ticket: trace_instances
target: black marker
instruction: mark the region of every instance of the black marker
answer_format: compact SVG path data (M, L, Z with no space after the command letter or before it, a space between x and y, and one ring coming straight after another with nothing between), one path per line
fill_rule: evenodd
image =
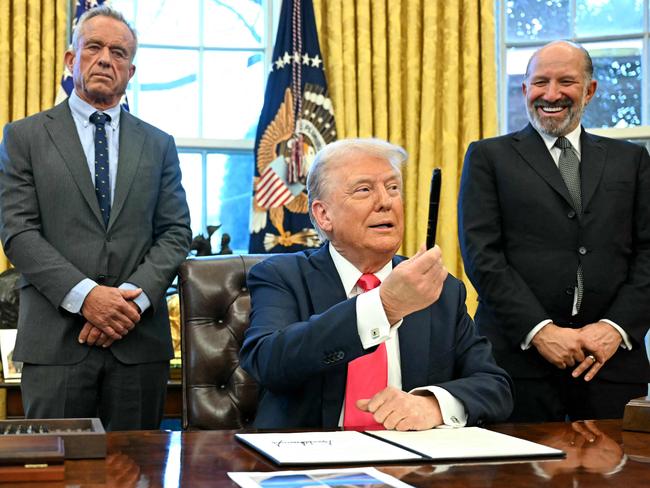
M429 205L429 210L427 231L426 248L431 249L435 245L439 203L440 202L441 184L441 169L436 167L433 171L431 183Z

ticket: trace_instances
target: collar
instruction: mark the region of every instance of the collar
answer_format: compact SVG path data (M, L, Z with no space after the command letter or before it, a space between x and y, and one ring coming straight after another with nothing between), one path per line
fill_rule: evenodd
M329 243L329 249L330 255L334 263L336 269L340 277L347 296L349 296L355 289L357 282L363 273L356 268L355 266L339 253L331 243ZM392 260L391 260L378 271L374 273L381 282L385 280L392 270Z
M83 126L86 127L90 124L89 117L98 110L78 96L74 89L69 97L69 105L73 116L83 123ZM102 112L108 114L111 118L110 126L116 131L119 127L121 108L119 102L118 104Z
M578 125L574 130L564 136L569 140L577 154L580 159L581 151L580 138L582 130L582 126ZM542 138L546 146L549 151L554 148L555 142L557 141L558 137L546 134L539 131L535 128L535 129L539 134Z

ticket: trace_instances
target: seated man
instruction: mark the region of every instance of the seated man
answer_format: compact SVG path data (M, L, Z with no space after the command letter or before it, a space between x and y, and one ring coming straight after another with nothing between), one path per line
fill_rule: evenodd
M321 249L271 257L253 267L247 279L252 301L251 322L240 353L242 366L260 383L260 399L255 425L259 428L380 428L402 430L423 430L441 425L460 426L505 420L512 410L510 377L494 363L489 342L478 334L466 310L464 285L445 271L438 246L428 250L423 247L410 259L394 255L402 244L403 218L401 164L407 159L404 149L374 138L336 141L321 150L312 165L307 182L310 216L322 239L328 241Z

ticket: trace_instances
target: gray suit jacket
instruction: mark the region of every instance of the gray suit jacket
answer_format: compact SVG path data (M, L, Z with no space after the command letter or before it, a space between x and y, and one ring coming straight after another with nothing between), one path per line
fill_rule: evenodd
M6 254L23 276L20 286L20 307L15 359L38 364L72 364L84 358L90 347L78 343L77 336L84 322L83 317L60 308L63 297L86 276L109 287L129 282L141 287L152 303L132 332L111 346L111 350L120 361L130 364L165 360L173 357L167 309L164 296L178 266L187 254L191 237L189 217L175 145L171 136L122 111L120 125L120 148L114 198L108 228L104 226L86 160L67 101L51 109L7 125L0 151L0 234Z

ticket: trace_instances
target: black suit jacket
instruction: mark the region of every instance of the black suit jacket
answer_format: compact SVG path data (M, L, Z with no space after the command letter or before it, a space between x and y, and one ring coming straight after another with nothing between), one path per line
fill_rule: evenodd
M343 403L348 362L365 353L358 335L356 323L356 297L348 300L326 244L318 250L271 257L253 267L247 277L251 296L251 321L241 352L241 364L261 385L260 400L255 425L261 428L331 428L337 426ZM508 416L512 407L509 376L495 364L488 341L476 333L474 324L466 312L464 286L451 275L445 283L441 297L436 303L405 318L399 330L402 386L405 391L421 386L437 385L447 390L465 405L469 424L503 420ZM394 266L405 258L395 257Z
M165 294L178 266L187 254L191 237L189 218L175 144L171 136L123 111L120 117L120 139L115 192L108 227L104 225L87 163L67 101L53 108L7 125L0 150L0 232L6 255L22 274L18 331L14 358L37 364L70 364L82 361L91 347L77 342L77 337L84 323L82 315L67 312L59 305L72 287L87 276L102 285L116 286L128 281L144 290L151 302L151 307L142 314L141 320L128 335L111 346L111 351L121 361L128 364L167 360L173 356Z
M479 305L475 319L480 329L494 344L496 360L515 377L540 377L556 369L538 354L534 347L522 352L520 344L531 329L542 320L551 319L558 325L577 327L603 319L611 319L628 333L634 345L633 351L619 349L599 373L600 377L614 381L644 382L650 379L650 369L643 342L650 323L650 157L645 149L632 143L581 133L581 179L583 214L577 215L562 177L541 137L529 124L523 131L470 144L465 158L458 207L460 245L466 270L479 295ZM583 267L584 293L580 314L571 316L578 263Z

